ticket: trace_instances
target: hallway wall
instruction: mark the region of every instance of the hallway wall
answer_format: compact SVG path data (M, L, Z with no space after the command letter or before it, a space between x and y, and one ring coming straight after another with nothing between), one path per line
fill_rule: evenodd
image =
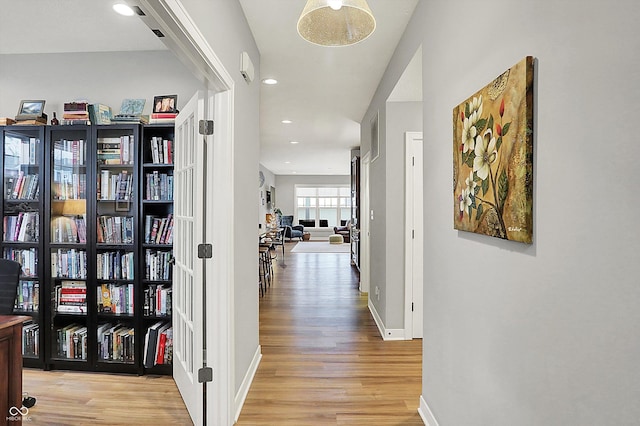
M637 367L640 351L637 327L640 322L639 250L640 230L633 217L640 208L635 182L640 145L635 142L635 122L640 112L640 58L635 53L640 46L640 4L631 0L616 1L615 7L605 2L575 0L524 2L489 0L485 2L433 0L418 5L363 121L363 153L368 149L368 117L381 106L419 43L423 46L425 244L424 335L422 409L431 425L631 425L640 419L640 371ZM452 216L452 108L527 55L537 57L535 82L534 163L534 244L527 245L454 230Z

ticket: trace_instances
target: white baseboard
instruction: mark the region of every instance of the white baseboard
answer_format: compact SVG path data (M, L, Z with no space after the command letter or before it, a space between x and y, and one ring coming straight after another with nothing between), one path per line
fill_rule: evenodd
M369 309L376 324L381 336L385 341L398 340L405 340L405 329L389 329L385 328L384 324L376 310L375 306L369 298L368 303Z
M235 411L234 424L237 422L251 385L262 357L261 351L261 347L259 344L258 346L248 370L235 397L234 404L235 402Z
M418 412L423 421L426 426L439 426L433 414L427 404L422 395L420 397L420 406Z

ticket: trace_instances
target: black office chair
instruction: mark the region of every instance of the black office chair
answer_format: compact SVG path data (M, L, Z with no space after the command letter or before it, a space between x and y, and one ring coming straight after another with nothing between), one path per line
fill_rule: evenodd
M19 283L21 271L22 267L20 263L12 260L0 258L0 315L9 315L13 314ZM23 396L23 406L30 408L36 404L36 398L32 397L25 393Z
M5 315L11 315L15 304L18 288L21 269L20 263L9 259L0 259L0 314Z

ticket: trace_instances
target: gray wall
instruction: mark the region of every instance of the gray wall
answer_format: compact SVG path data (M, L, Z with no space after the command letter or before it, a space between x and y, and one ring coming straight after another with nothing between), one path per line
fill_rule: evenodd
M260 55L239 2L226 0L220 1L181 0L183 5L213 50L235 82L234 115L234 152L233 183L234 197L233 206L228 206L233 210L235 225L233 230L234 254L235 347L234 351L236 392L238 391L258 347L258 294L256 290L257 270L246 266L255 264L257 245L258 206L255 196L247 196L256 193L259 165L259 100L260 78ZM241 52L247 51L256 70L256 78L251 84L247 84L242 77L239 70Z
M283 215L295 215L295 184L314 185L322 185L343 184L350 185L350 175L275 175L277 198L277 205L282 211Z
M62 118L63 104L74 100L85 99L93 103L101 103L110 106L115 113L119 112L123 98L143 98L147 100L144 113L150 115L154 96L166 94L177 94L179 110L192 96L196 90L202 89L202 84L168 51L33 54L17 55L0 55L0 117L14 117L17 113L20 101L24 99L46 99L45 111L51 119L54 111L58 113L58 118Z
M378 96L379 102L367 116L375 117L375 110L379 111L378 118L379 156L370 164L370 209L374 211L374 219L370 221L370 283L369 298L380 318L385 329L404 329L405 292L404 287L404 242L405 166L405 150L404 133L410 131L422 131L422 102L386 102L387 96L396 84L390 86L389 91L385 96ZM362 125L363 145L362 154L369 151L371 138L371 119L365 119ZM379 288L379 299L375 294Z
M640 3L630 0L612 3L578 0L523 2L489 0L485 2L435 0L420 3L373 100L372 111L395 82L417 44L423 45L424 153L425 212L423 397L439 425L633 425L640 419L640 340L638 336L640 294L638 258L640 230L632 216L640 209L635 180L640 147L635 141L635 122L640 112L640 59L635 53L640 47ZM536 56L534 168L534 244L526 245L454 230L452 220L452 108L526 55Z

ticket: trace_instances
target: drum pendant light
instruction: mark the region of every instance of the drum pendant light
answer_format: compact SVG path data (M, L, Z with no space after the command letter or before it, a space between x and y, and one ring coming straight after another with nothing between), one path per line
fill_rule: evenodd
M314 44L324 46L345 46L354 44L364 40L372 34L376 27L376 22L366 0L308 0L298 21L297 28L301 37Z

